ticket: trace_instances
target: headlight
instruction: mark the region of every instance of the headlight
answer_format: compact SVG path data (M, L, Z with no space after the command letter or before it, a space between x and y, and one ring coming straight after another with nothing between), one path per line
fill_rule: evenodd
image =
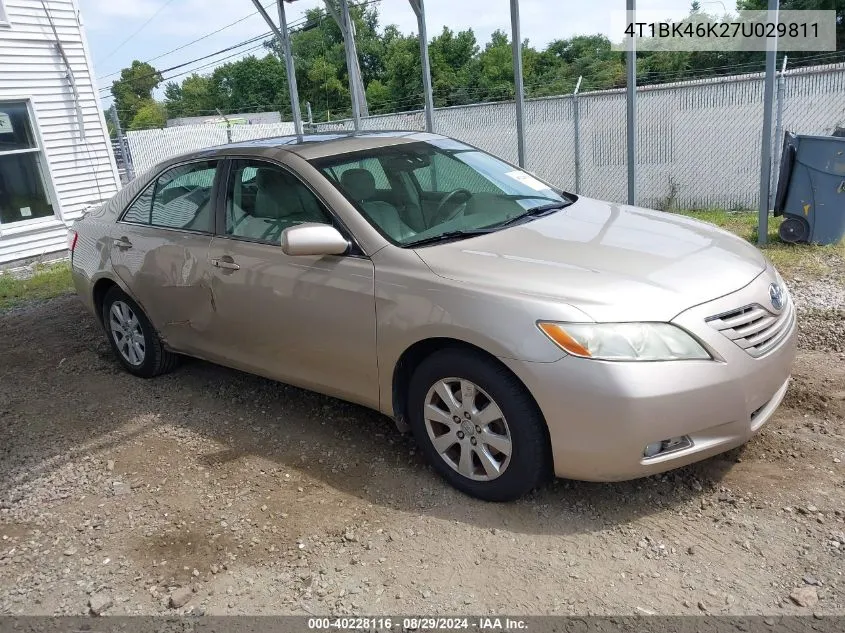
M538 327L555 343L565 351L576 356L595 359L623 361L657 361L702 359L711 360L711 356L692 336L682 329L667 323L569 323L539 322Z

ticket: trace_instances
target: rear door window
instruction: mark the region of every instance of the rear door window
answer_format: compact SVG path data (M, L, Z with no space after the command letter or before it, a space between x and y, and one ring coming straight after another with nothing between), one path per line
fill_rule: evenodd
M165 171L139 195L127 209L123 217L123 221L158 227L211 233L213 229L213 191L219 160L206 160L175 166Z

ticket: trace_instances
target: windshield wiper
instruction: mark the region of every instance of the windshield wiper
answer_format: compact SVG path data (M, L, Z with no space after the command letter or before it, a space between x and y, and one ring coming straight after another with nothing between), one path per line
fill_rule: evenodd
M490 229L473 229L469 230L455 230L405 243L401 246L408 247L414 247L438 243L485 234L492 232Z
M519 223L527 219L532 218L540 217L556 210L562 209L572 204L572 202L566 201L558 201L551 203L532 207L526 210L522 213L510 218L494 226L498 228L509 226Z

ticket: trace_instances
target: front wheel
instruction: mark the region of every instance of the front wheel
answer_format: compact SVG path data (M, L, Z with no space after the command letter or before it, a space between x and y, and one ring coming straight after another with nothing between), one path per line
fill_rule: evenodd
M539 485L550 475L550 452L546 424L532 397L512 373L492 359L471 350L450 349L437 352L423 361L412 375L409 393L409 420L416 439L432 466L449 482L464 493L489 501L509 501L520 497Z

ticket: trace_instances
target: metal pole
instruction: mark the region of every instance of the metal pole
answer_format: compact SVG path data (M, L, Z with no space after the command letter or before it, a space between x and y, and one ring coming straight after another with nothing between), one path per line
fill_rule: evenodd
M338 25L344 38L344 45L349 40L351 44L353 62L349 72L353 74L357 86L358 104L360 116L365 117L369 116L367 101L362 79L355 41L355 30L354 21L350 20L347 25L342 16L342 12L338 13L338 9L334 4L336 0L324 0L325 7Z
M313 133L314 125L312 110L310 101L306 101L306 106L309 128Z
M357 92L358 90L358 83L355 79L355 73L354 69L356 62L356 55L354 47L354 36L352 27L352 23L349 11L348 0L339 0L341 11L342 20L344 25L344 39L346 59L347 64L353 121L355 131L359 131L361 114L360 109L360 97Z
M510 5L512 29L512 44L514 77L517 139L518 163L521 168L525 167L524 109L524 91L519 10L519 0L510 0Z
M758 217L758 246L767 244L768 230L769 196L770 189L771 167L772 133L773 101L775 86L777 43L777 38L767 38L766 62L765 66L766 70L764 93L763 125L760 160L760 183ZM778 23L779 0L768 0L768 9L767 22Z
M634 35L628 39L628 46L626 58L627 92L627 150L628 188L627 201L629 205L635 205L637 201L637 188L636 184L637 160L636 133L637 129L636 94L636 45ZM627 0L628 22L635 22L636 0Z
M422 69L422 74L425 102L425 109L426 131L430 132L434 132L434 111L433 96L426 24L425 15L424 0L408 0L417 17Z
M288 30L283 0L277 0L279 16L280 29L282 36L281 44L284 53L286 70L295 134L300 137L303 133L303 128L299 102L297 84L294 63L291 49L290 34Z
M251 0L259 13L279 40L283 50L285 50L286 62L290 59L290 64L287 70L289 88L291 91L291 102L293 113L295 129L298 135L302 135L301 114L299 111L298 98L295 76L293 69L292 57L290 57L289 48L288 35L284 15L282 0L278 0L280 20L282 23L282 28L277 27L266 11L259 0Z
M124 144L125 142L121 126L115 104L108 110L113 122L118 142L118 148L124 168L127 179L127 182L132 180L135 177L128 157L128 153Z
M574 154L575 176L575 193L580 193L581 170L580 159L580 115L579 92L582 81L582 76L579 76L573 95L573 103L574 139Z
M783 127L783 118L785 87L785 73L788 56L785 55L783 59L782 68L777 80L777 106L776 113L775 134L773 146L773 165L770 183L769 208L774 208L774 199L776 192L777 179L779 175L780 161L782 151Z
M227 143L232 144L232 138L231 125L230 121L226 115L222 113L222 111L218 108L216 108L216 112L223 118L226 123Z

